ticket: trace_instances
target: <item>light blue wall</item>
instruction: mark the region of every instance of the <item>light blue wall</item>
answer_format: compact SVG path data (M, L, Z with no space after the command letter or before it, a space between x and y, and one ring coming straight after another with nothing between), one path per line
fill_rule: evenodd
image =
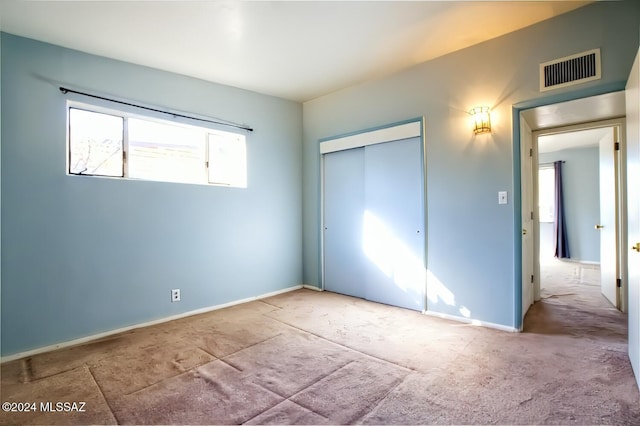
M640 5L635 2L600 2L476 46L438 58L389 77L348 88L304 104L303 114L304 124L303 172L304 280L306 284L320 285L320 180L318 139L424 115L426 127L428 251L427 264L430 275L429 286L440 286L444 297L435 302L428 300L428 309L434 312L462 316L515 328L519 327L520 315L517 309L520 283L519 218L520 212L512 197L520 184L516 171L512 121L512 105L527 101L566 94L565 98L584 96L585 90L596 90L600 87L619 86L626 80L637 48ZM592 49L602 48L602 79L571 88L558 89L553 96L539 93L539 63ZM472 136L467 110L478 105L492 106L493 134ZM497 193L503 190L509 191L510 199L508 205L497 205Z
M586 148L568 149L539 155L539 162L546 163L557 161L565 161L562 167L564 206L565 204L565 215L571 260L600 263L600 233L593 228L599 221L599 151L597 147ZM540 234L541 256L553 257L553 223L540 223ZM550 248L548 252L543 252L542 247Z
M298 103L65 49L4 33L1 39L2 89L2 201L2 355L6 355L185 312L267 293L301 284L301 167L302 107ZM248 163L248 189L70 176L65 175L65 96L57 90L60 84L155 106L175 109L247 124L256 130L247 136ZM182 302L170 303L171 288L182 289Z
M2 181L1 165L2 163L1 159L2 133L2 101L1 103L2 95L2 83L1 85L2 75L0 71L0 211L2 211L2 199L1 195ZM2 262L0 261L0 309L2 302ZM2 33L0 30L0 70L2 69ZM2 354L2 344L1 340L2 322L2 317L0 312L0 354ZM2 217L1 212L0 214L0 240L1 242L2 228ZM0 244L0 259L2 255L2 244Z

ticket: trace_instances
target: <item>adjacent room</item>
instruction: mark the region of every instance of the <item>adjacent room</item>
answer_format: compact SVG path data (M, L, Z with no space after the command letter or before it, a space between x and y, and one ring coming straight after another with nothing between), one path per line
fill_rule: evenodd
M1 265L0 286L1 424L636 424L640 422L640 194L639 74L640 4L634 1L459 2L455 1L236 2L232 1L17 2L0 0Z
M601 283L601 250L606 254L616 252L616 247L601 247L601 243L607 245L607 240L601 242L601 206L605 216L608 206L615 206L616 188L615 181L606 180L600 187L600 141L610 146L613 152L613 142L605 136L614 132L613 127L601 127L538 137L538 195L540 239L539 252L541 272L540 292L542 298L556 298L575 293L584 294L592 292L599 298ZM607 151L603 151L603 174L614 169L613 156L605 156ZM617 308L617 302L614 295L609 302ZM615 286L615 275L611 286ZM611 166L605 163L611 161Z

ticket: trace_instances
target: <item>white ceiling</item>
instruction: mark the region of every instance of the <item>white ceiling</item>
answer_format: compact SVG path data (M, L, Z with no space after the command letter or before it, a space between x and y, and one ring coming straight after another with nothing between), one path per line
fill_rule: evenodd
M297 101L306 101L357 83L391 74L414 65L519 29L590 3L585 1L346 1L32 1L0 0L0 27L2 31L99 55L165 70Z
M539 153L549 153L568 149L594 147L598 146L599 142L607 133L612 131L610 127L596 128L556 134L552 135L542 136L538 137L538 149Z

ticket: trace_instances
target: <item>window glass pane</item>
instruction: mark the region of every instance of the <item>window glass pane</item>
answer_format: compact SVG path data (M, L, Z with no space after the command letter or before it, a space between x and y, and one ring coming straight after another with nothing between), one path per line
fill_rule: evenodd
M208 179L209 183L226 185L243 188L247 188L246 139L244 135L226 132L217 132L209 134L208 140L209 144L208 159L209 163L208 174Z
M69 108L69 173L123 177L123 158L122 154L123 134L123 117L77 109Z
M555 170L552 168L541 168L539 171L538 188L539 186L539 222L554 222L555 210Z
M128 177L142 179L189 183L206 183L205 154L205 132L201 129L180 126L132 118L129 118L128 123L129 140L128 163Z

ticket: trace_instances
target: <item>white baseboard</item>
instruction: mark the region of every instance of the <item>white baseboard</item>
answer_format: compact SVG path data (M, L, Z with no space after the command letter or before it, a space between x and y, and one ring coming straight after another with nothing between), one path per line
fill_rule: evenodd
M320 291L318 292L324 291L323 289L312 285L308 285L304 284L306 285L302 285L302 288L309 289L309 290Z
M424 311L423 313L427 315L440 318L469 324L479 326L510 332L519 332L522 331L516 328L494 323L481 321L458 316L447 314L430 311Z
M256 296L242 299L226 303L194 310L150 321L91 335L76 339L42 347L6 356L0 358L0 364L11 361L55 350L78 345L86 343L120 333L136 329L164 323L170 321L217 310L232 306L262 299L304 288L318 289L316 287L310 286L298 285Z

